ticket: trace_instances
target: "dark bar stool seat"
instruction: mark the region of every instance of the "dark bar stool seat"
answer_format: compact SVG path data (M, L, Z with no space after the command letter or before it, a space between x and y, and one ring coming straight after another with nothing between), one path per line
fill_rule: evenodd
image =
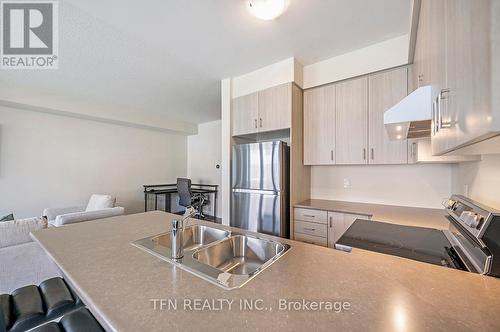
M72 292L62 278L58 277L46 280L38 286L33 285L27 286L17 289L11 294L4 294L0 295L0 332L16 332L25 331L56 318L61 316L82 306L83 304Z
M32 332L104 332L104 330L90 312L85 308L81 308L71 312L63 316L59 322L60 323L53 322L40 326L32 330Z

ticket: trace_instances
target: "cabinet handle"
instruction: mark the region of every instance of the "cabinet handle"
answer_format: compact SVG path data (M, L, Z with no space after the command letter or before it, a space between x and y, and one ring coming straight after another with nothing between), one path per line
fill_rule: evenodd
M363 160L366 160L366 148L364 148L363 151Z
M332 217L330 217L329 220L329 227L332 228Z
M371 148L371 160L374 160L374 148Z
M421 86L422 81L423 83L423 75L421 74L418 75L417 84L417 88L420 88Z
M255 128L258 128L257 121L257 119L254 119L254 124Z
M436 135L437 131L437 96L436 98L432 104L432 126L431 131L432 131L431 135L434 136Z
M441 90L438 96L438 130L442 129L451 128L451 122L443 122L442 112L441 105L442 100L447 99L449 99L448 98L447 94L451 91L449 90L451 89L447 88Z
M332 149L330 155L331 153L331 161L335 160L334 159L334 152Z
M308 228L304 227L304 230L312 231L316 231L315 230L314 228Z
M260 128L264 127L263 126L263 122L261 117L260 119Z
M305 217L315 218L315 216L313 215L308 215L304 214Z
M412 142L411 145L410 155L412 159L408 161L413 163L417 162L417 142Z
M448 88L444 88L446 89L443 89L440 91L441 99L446 99L446 98L445 94L449 93L451 90Z

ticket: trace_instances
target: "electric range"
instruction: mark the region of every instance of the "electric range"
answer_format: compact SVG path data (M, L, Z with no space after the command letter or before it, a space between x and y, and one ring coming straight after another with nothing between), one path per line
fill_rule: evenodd
M450 199L446 200L443 204L447 213L446 217L449 221L449 229L442 230L420 227L391 224L382 222L358 219L354 222L337 242L336 249L347 251L357 248L401 257L451 268L500 277L500 212L460 195L452 195Z

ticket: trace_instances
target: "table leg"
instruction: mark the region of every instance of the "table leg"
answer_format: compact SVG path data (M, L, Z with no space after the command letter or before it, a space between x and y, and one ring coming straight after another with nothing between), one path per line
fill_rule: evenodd
M159 195L155 194L155 212L157 210L158 204L158 196Z
M147 212L148 199L148 195L145 191L144 196L144 202L145 200L144 207L144 212Z
M166 193L165 196L165 212L169 212L170 214L171 210L171 193Z

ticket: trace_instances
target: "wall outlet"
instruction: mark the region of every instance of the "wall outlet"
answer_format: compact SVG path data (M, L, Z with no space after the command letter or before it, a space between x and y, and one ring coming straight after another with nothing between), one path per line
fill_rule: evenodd
M350 185L350 180L348 179L344 179L343 181L343 185L344 189L346 189L350 188L351 184Z

